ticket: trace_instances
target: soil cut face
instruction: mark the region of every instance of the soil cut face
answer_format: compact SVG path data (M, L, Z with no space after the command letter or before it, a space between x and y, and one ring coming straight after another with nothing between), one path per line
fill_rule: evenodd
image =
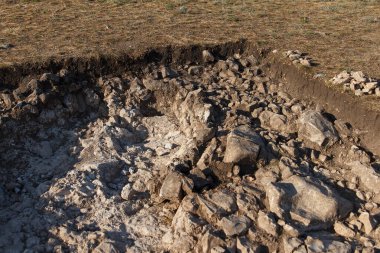
M289 84L270 78L268 64L255 54L221 54L205 50L192 58L200 60L167 65L152 61L119 74L95 75L84 75L65 69L26 80L18 86L9 85L8 91L2 93L0 188L0 252L290 252L373 252L380 247L380 229L378 222L380 212L379 159L361 146L359 130L327 110L323 110L309 99L296 98L287 92Z

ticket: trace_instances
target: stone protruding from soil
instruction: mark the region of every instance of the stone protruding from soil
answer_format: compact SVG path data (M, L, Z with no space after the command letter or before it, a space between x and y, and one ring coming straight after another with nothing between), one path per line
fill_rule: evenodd
M280 218L285 220L295 226L299 226L303 230L311 230L326 229L333 225L335 220L345 218L352 208L352 203L340 196L326 185L316 179L310 178L305 178L295 175L293 175L285 180L271 184L266 187L266 192L270 210Z

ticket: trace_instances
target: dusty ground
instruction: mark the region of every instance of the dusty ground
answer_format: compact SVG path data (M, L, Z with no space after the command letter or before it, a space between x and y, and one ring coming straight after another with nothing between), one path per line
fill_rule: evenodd
M362 70L373 76L379 76L380 62L380 6L379 0L368 0L358 1L348 0L326 1L321 0L307 1L269 1L237 0L192 1L180 0L175 1L125 0L101 1L81 1L77 0L63 1L53 0L49 1L27 0L1 0L0 17L0 43L9 43L15 46L9 50L0 50L0 64L5 65L28 61L37 61L52 56L84 56L101 53L116 54L120 51L130 50L134 52L144 48L170 44L215 43L244 38L255 40L261 44L283 49L299 49L312 55L321 65L315 71L324 73L331 77L339 71L346 69Z

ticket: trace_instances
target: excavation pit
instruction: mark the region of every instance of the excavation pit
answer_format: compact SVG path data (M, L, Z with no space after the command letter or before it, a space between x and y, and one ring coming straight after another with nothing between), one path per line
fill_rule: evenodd
M366 115L374 115L374 120L365 125L354 115L366 109L361 103L350 115L337 106L344 102L334 100L338 95L324 95L326 87L269 50L260 50L245 42L214 46L196 46L185 48L170 48L152 50L138 58L102 59L57 61L38 67L30 65L28 71L22 67L3 72L1 126L0 229L0 252L230 252L254 250L265 252L289 252L302 248L310 250L321 241L321 250L349 252L356 247L376 247L379 231L375 226L380 202L378 189L374 186L379 181L377 155L379 142L370 138L378 127L377 111L366 110ZM361 236L371 238L373 245L354 239ZM354 103L354 98L342 93L346 103ZM347 226L354 221L364 225L360 228ZM368 130L364 135L357 130Z

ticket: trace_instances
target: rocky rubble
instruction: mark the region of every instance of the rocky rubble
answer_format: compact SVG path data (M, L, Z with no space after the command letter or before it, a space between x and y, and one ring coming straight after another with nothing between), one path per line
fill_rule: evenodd
M330 80L334 84L339 85L343 85L343 90L353 92L356 96L369 95L373 95L380 96L380 81L376 79L368 77L360 71L343 71Z
M305 67L309 67L313 66L314 62L312 58L306 54L298 50L290 50L285 52L284 51L284 56L288 58L292 61L292 63L296 65L300 65Z
M283 85L267 77L260 67L260 61L253 56L237 55L224 59L204 50L202 65L192 64L174 67L151 64L137 74L130 73L120 76L106 76L96 79L82 79L66 70L55 73L48 73L24 83L15 89L1 91L0 194L0 252L282 252L375 252L380 249L380 235L379 160L360 146L360 137L341 119L333 119L319 106L295 98L283 91Z

